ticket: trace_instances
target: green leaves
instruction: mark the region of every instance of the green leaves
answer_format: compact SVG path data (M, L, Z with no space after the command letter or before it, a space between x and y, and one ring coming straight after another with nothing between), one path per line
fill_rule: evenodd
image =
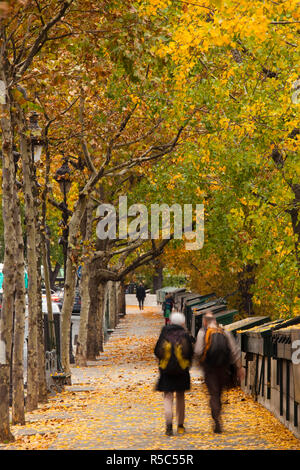
M260 308L266 307L279 313L286 309L296 314L299 302L296 293L300 286L294 275L297 271L296 248L296 237L288 211L295 203L295 193L290 189L299 183L299 140L289 138L289 134L299 125L297 106L292 106L292 83L296 82L295 68L298 61L297 48L293 46L297 25L275 27L270 22L276 18L285 19L296 16L296 3L292 2L283 9L281 5L230 1L224 2L211 0L210 5L213 12L209 18L206 11L195 5L185 5L178 17L178 13L168 8L167 42L163 38L156 46L157 56L168 60L167 84L169 88L172 76L173 95L178 117L184 108L203 105L203 112L197 116L199 124L190 129L178 153L180 163L157 170L155 177L159 184L170 189L178 202L188 199L195 202L205 194L206 219L205 224L205 246L198 255L199 260L208 260L216 253L224 270L230 265L236 275L248 263L256 264L255 283L251 289ZM273 148L277 148L283 162L280 167L272 156ZM166 7L165 2L155 2L156 6L149 0L149 7L154 12L157 7ZM181 181L184 181L184 195L180 189ZM181 176L174 184L174 178L179 172ZM293 289L288 288L288 280L294 285Z

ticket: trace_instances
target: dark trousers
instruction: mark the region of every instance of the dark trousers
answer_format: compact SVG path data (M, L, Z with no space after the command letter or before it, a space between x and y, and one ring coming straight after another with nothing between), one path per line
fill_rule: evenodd
M138 299L139 305L139 309L142 310L144 306L144 298L140 298Z
M228 372L227 372L226 368L212 368L204 367L205 382L210 396L210 403L211 413L212 417L216 423L220 420L222 404L221 400L222 396L222 392L226 385Z

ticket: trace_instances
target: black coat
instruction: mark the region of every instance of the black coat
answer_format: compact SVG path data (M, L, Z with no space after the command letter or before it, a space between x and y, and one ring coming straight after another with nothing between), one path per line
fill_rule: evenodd
M193 344L190 336L183 327L171 324L164 327L156 344L154 351L155 355L160 361L159 372L160 376L156 385L156 390L168 392L181 391L190 390L190 377L189 368L190 368L193 355ZM171 374L169 373L161 367L164 356L164 350L163 346L166 339L167 340L175 344L179 339L182 346L182 355L184 360L187 360L187 367L176 374Z
M138 286L136 289L136 295L137 299L141 300L145 298L146 296L146 291L144 287L145 286Z

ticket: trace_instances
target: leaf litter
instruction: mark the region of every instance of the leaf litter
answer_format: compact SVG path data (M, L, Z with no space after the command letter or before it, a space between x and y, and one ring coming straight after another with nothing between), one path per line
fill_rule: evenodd
M300 450L300 441L264 407L238 389L223 394L223 422L224 432L219 435L213 434L206 387L199 377L199 373L194 365L191 371L192 381L192 390L186 393L186 434L169 437L164 435L165 427L163 406L161 393L155 391L155 385L158 375L157 363L153 353L154 346L164 321L156 309L146 311L127 314L123 323L126 327L127 337L113 333L104 348L104 356L109 348L108 357L96 365L73 369L73 386L94 386L90 391L72 391L72 387L49 399L48 403L39 405L38 409L26 415L27 424L23 426L12 426L15 442L2 446L5 449L36 450L59 449L124 449L167 450L228 449L243 450L247 449ZM37 434L22 435L19 430L34 429Z

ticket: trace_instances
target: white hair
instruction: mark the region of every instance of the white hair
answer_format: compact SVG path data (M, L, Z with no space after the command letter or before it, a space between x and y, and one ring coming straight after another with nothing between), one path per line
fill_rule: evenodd
M181 325L181 326L185 324L185 318L184 314L183 314L179 312L173 312L170 316L170 320L171 324Z

